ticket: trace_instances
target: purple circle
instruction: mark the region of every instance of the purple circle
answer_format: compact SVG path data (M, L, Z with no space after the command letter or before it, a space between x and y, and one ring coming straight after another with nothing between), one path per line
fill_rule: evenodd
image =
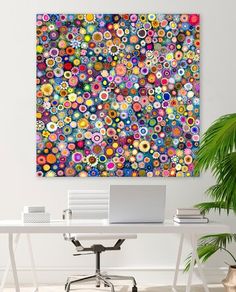
M165 154L161 154L160 156L160 160L163 164L164 163L168 161L168 156Z
M128 81L126 84L127 89L128 88L132 88L133 84L131 81Z
M148 73L148 68L144 67L141 69L141 73L144 75L147 75Z
M78 163L79 162L82 160L82 154L78 152L74 153L72 156L72 160L73 158L74 162Z

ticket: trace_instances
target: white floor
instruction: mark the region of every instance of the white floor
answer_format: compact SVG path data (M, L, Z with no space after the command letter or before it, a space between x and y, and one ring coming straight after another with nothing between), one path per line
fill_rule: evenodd
M81 286L77 289L75 285L74 287L72 287L71 291L78 292L108 292L111 290L108 288L91 288L91 286ZM141 287L139 288L139 292L171 292L171 287L165 286L159 287ZM65 291L63 286L44 286L40 287L38 292L63 292ZM225 291L223 287L219 285L210 285L209 288L210 292L223 292ZM127 286L115 286L116 292L131 292L131 287ZM197 286L193 286L191 290L191 292L202 292L204 291L202 287ZM32 287L26 287L21 289L21 292L32 292L34 291ZM5 287L4 292L13 292L16 291L12 288L6 288ZM179 287L177 292L183 292L185 291L185 287Z

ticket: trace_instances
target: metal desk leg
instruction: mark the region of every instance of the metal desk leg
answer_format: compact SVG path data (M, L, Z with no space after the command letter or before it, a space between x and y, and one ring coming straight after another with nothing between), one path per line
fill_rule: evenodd
M12 269L15 285L15 290L16 292L20 292L20 290L18 278L16 266L14 250L13 243L13 234L11 233L9 233L9 250L10 258Z
M191 259L189 272L187 284L186 288L186 292L190 292L191 288L192 281L192 277L194 268L195 261L196 259L197 247L197 243L196 239L194 235L191 235L192 252L192 259Z
M172 291L176 292L177 290L176 291L177 287L177 284L179 269L181 258L183 246L184 236L184 234L181 234L180 237L178 253L177 257L176 266L174 277L174 279L172 287Z
M203 285L205 292L209 292L209 288L208 288L205 276L203 272L201 264L199 258L197 251L196 254L196 261L199 272ZM197 243L197 240L196 241Z
M10 258L6 266L2 280L0 288L0 292L3 292L3 288L4 289L8 274L9 274L9 271L11 267L11 263ZM20 237L21 234L17 234L14 241L14 252L16 252L16 251Z
M35 288L35 292L38 291L38 285L36 272L35 263L34 259L32 246L31 241L30 235L28 234L26 234L28 245L28 246L30 257L31 266L33 278L33 283Z

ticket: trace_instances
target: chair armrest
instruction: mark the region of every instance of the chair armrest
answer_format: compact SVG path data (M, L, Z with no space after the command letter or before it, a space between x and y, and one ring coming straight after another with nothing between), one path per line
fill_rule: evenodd
M72 210L70 209L65 209L63 210L62 219L65 220L71 220L72 218ZM69 233L64 233L63 236L65 241L71 240L71 234Z
M71 220L72 218L72 210L70 209L64 209L63 212L62 219L65 220Z

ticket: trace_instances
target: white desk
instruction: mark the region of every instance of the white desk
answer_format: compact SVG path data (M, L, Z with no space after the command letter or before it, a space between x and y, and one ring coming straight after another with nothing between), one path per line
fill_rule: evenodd
M180 235L179 247L176 264L176 269L173 282L173 291L176 291L178 275L184 238L188 236L191 241L193 255L190 267L186 289L186 292L190 292L192 280L192 276L194 269L194 262L196 261L203 285L206 292L209 292L197 253L197 241L199 237L205 234L209 234L226 233L230 232L229 226L218 223L198 224L177 224L170 221L166 221L160 224L109 224L107 220L75 220L73 221L53 221L48 224L24 224L19 221L0 221L0 233L8 234L10 261L3 278L0 292L3 290L8 271L11 264L15 283L15 291L20 292L20 290L15 259L15 248L19 240L20 234L26 234L28 239L31 263L35 286L37 291L37 285L34 260L33 259L33 254L29 235L32 234L48 233L46 234L79 233L131 233L140 234L144 233L148 234L173 233Z

